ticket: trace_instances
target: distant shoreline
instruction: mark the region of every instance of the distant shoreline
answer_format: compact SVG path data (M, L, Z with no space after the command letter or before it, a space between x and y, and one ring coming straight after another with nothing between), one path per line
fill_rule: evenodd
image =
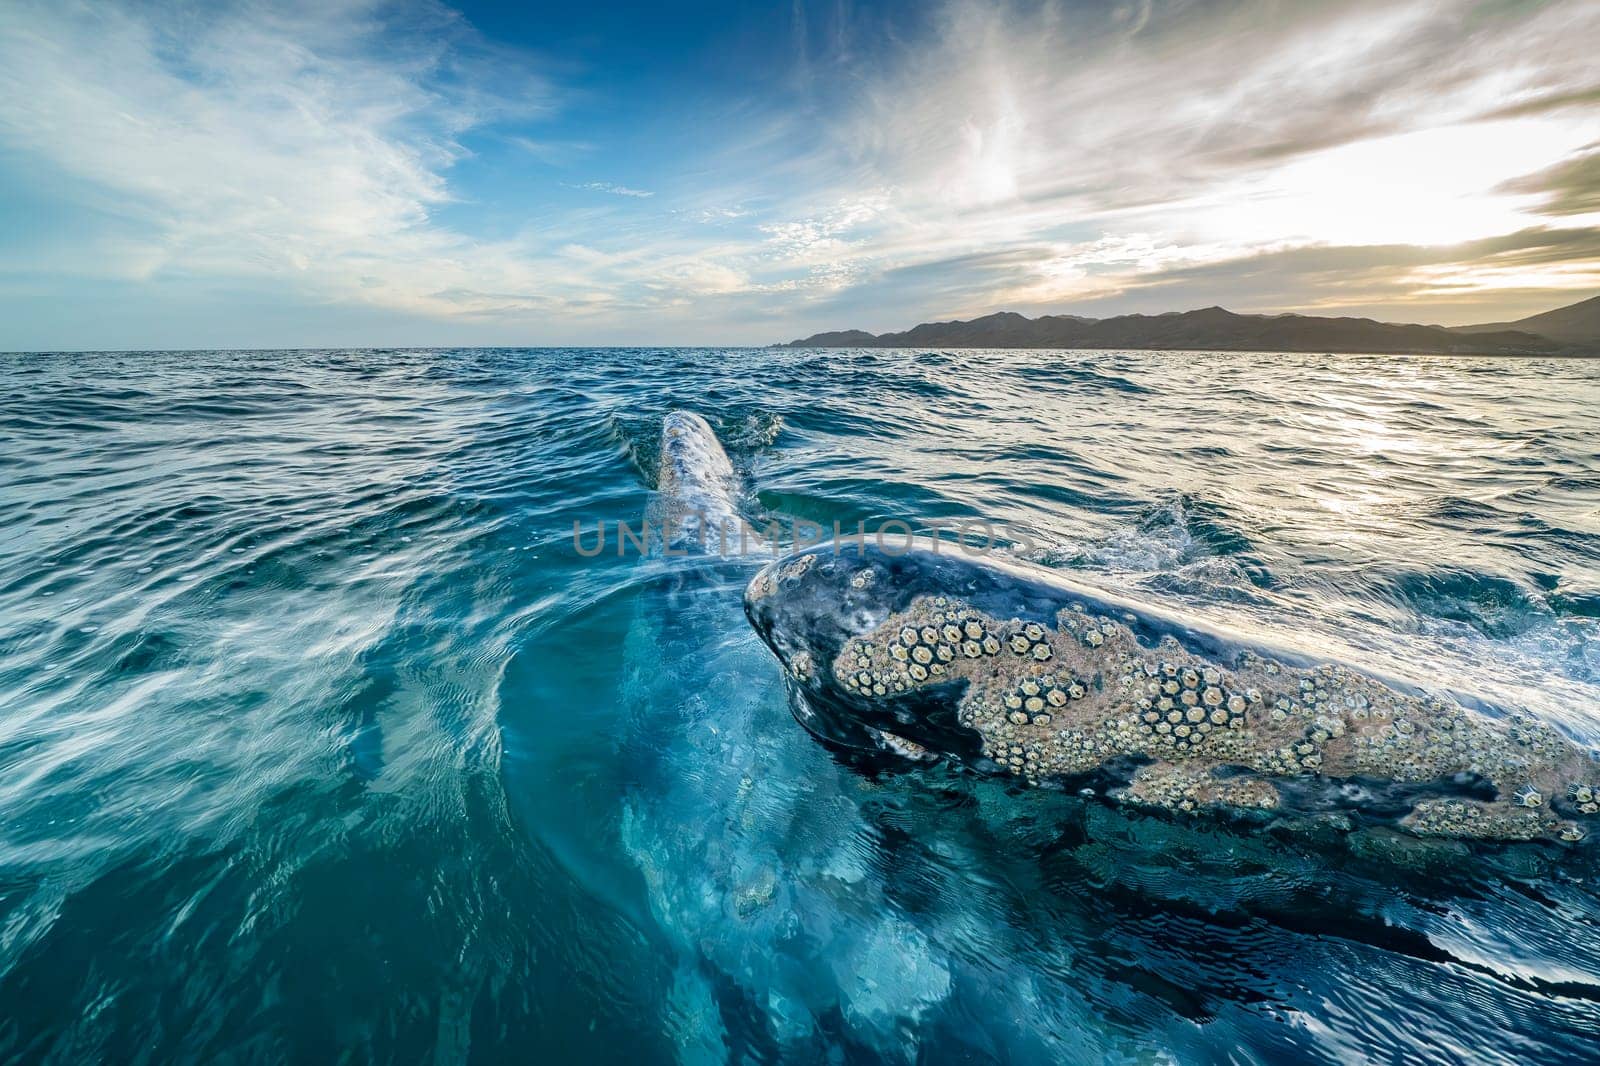
M1561 349L1542 351L1468 350L1447 351L1298 349L1282 348L1269 349L1213 347L1195 348L1173 348L1118 346L1090 347L947 345L810 345L791 342L764 346L772 350L819 351L977 351L992 352L1051 351L1067 353L1112 352L1208 355L1297 355L1322 356L1444 358L1545 359L1584 360L1600 359L1600 350Z
M1047 315L1032 319L1014 312L999 312L971 320L924 323L905 331L877 334L859 330L828 331L775 346L795 348L942 347L1008 349L1285 352L1340 354L1492 355L1592 357L1600 355L1600 296L1514 322L1455 327L1381 322L1369 318L1239 314L1218 306L1156 315L1133 314L1100 319L1076 315Z
M1296 349L1292 348L1265 349L1213 347L1179 348L1120 346L1003 346L928 344L808 344L790 343L759 345L476 345L250 347L117 349L0 350L0 357L195 355L225 353L250 354L280 354L389 353L497 351L550 352L563 351L805 351L1010 352L1033 351L1071 353L1109 352L1208 355L1290 355L1372 357L1542 359L1585 360L1600 359L1600 350L1563 349L1546 351L1466 350L1453 351Z

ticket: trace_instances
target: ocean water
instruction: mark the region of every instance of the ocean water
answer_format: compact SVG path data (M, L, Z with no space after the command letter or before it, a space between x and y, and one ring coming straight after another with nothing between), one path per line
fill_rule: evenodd
M0 355L0 1061L687 1062L1593 1062L1600 1032L1600 849L1283 837L1135 814L934 769L868 778L837 763L792 722L778 670L743 620L738 593L761 559L581 556L572 525L637 521L649 510L661 417L681 406L709 417L739 469L751 518L780 513L826 523L986 519L1006 528L1020 554L1207 619L1324 647L1356 662L1524 706L1586 743L1600 745L1600 367L1575 361L1150 353L714 350L254 352Z

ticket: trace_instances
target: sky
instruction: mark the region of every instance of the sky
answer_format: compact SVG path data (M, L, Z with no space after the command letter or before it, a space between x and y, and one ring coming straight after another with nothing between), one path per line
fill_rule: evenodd
M615 3L255 2L7 0L0 9L0 349L629 344L767 344L840 327L879 331L1003 310L1102 316L1211 306L1453 324L1516 319L1600 293L1600 3L1589 0L1303 2L1219 0Z

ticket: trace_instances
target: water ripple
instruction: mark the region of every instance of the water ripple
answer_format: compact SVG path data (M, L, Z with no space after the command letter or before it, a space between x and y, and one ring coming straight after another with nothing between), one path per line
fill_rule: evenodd
M1600 918L1587 861L1526 848L1490 853L1355 837L1328 849L1120 813L1072 797L1024 795L952 774L866 780L833 763L789 719L777 673L742 621L737 594L750 565L578 556L570 530L646 514L662 414L689 405L710 417L750 489L750 514L787 513L820 523L994 521L1012 550L1214 620L1337 650L1388 671L1521 704L1591 744L1600 739L1600 455L1600 371L1580 362L1098 352L480 349L5 356L0 406L0 962L0 1056L8 1060L507 1059L818 1061L1587 1061L1600 1027Z

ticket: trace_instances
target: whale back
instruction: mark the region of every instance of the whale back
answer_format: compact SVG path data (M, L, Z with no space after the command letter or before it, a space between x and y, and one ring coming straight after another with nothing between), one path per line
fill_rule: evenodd
M660 520L667 531L667 542L679 546L694 544L702 548L714 545L722 531L735 532L741 520L737 506L738 478L732 464L710 424L701 415L687 411L673 411L664 418L657 481L662 503Z

